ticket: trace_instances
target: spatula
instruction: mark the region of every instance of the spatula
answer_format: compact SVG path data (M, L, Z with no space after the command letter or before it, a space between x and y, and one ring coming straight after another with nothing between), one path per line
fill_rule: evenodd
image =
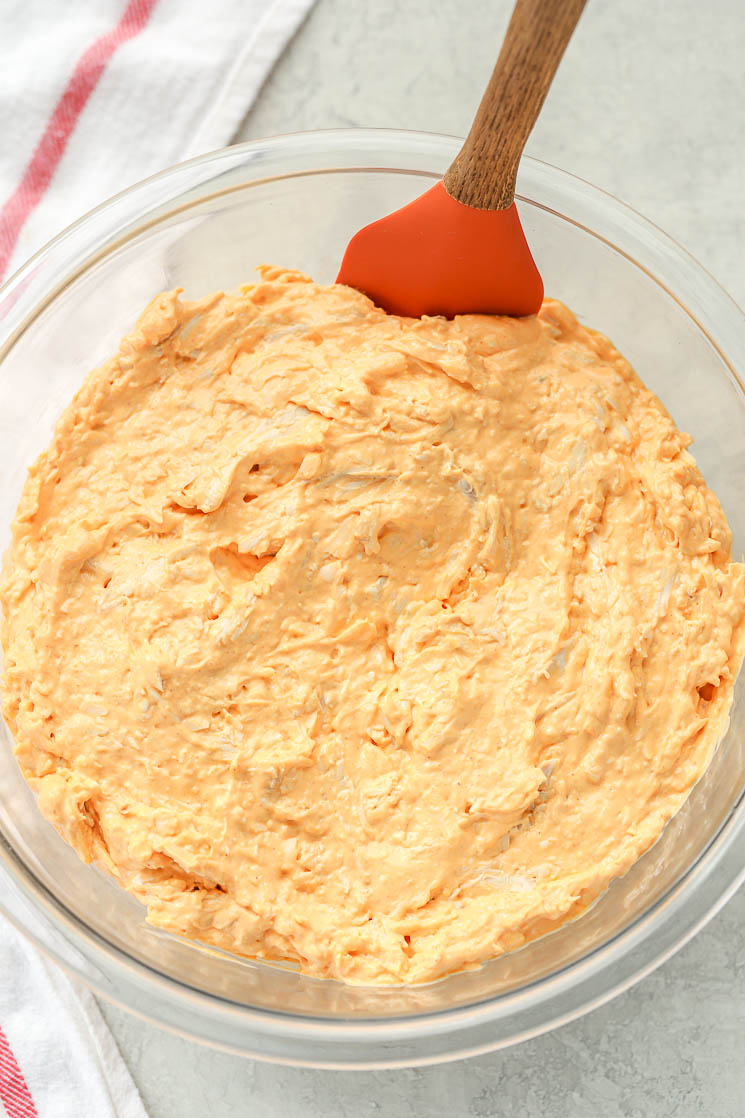
M442 180L413 202L359 230L347 246L337 281L361 290L387 312L408 316L484 313L520 316L536 313L543 299L543 284L524 235L514 201L517 168L525 145L586 0L517 0L499 57L465 143Z

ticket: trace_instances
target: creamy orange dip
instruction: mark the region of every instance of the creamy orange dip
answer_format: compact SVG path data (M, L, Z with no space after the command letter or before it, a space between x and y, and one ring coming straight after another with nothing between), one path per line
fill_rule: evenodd
M170 292L154 299L114 359L90 375L57 426L52 444L29 472L4 570L4 712L17 741L17 757L46 815L85 860L96 860L146 905L151 923L233 952L298 962L307 973L369 983L420 982L491 959L575 916L650 846L701 774L724 727L745 639L745 568L729 561L730 535L722 510L686 450L689 442L611 344L550 299L536 318L402 319L384 314L353 289L317 286L298 273L266 269L258 286L189 303Z

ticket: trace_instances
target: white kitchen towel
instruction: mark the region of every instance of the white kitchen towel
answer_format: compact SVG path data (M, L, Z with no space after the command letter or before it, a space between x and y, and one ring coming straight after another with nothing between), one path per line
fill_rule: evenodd
M277 58L315 0L81 0L72 4L55 0L0 0L0 281L8 276L47 240L101 201L171 164L228 144Z
M227 144L283 48L315 0L81 0L75 4L53 0L0 0L0 280L7 277L47 240L102 200L172 163ZM40 954L0 916L0 1118L146 1118L140 1098L91 993Z
M116 1044L90 992L42 955L5 919L0 917L0 1115L9 1118L80 1118L81 1114L97 1118L147 1118L138 1092L117 1050Z

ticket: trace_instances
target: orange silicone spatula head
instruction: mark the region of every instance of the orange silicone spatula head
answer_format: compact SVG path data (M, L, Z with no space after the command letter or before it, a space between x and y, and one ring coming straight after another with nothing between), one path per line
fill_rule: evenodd
M523 232L514 200L518 161L586 0L517 0L500 55L465 144L446 174L444 180L401 209L359 230L347 247L336 282L359 288L387 312L408 316L484 313L519 316L537 313L543 299L543 284Z
M441 181L414 202L358 231L347 247L337 281L364 291L375 303L391 313L404 316L441 315L449 317L468 312L521 316L536 313L543 299L543 282L529 250L514 202L507 209L495 210L478 209L455 200Z

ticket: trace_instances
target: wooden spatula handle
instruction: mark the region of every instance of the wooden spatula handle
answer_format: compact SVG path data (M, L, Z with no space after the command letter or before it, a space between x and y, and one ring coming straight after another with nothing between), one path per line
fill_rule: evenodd
M569 40L587 0L517 0L499 57L465 143L445 175L444 186L452 197L468 206L490 210L505 209L512 205L519 160Z

